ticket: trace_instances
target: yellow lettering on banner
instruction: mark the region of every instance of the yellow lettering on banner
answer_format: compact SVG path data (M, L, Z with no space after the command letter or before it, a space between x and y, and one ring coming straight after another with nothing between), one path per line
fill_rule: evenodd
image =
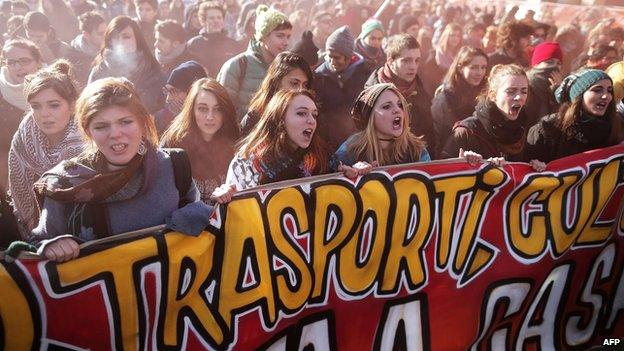
M618 177L622 163L621 159L612 160L601 169L596 184L586 186L588 191L592 196L592 202L594 205L590 207L591 212L589 218L585 223L584 227L579 236L576 244L593 244L605 242L611 236L611 224L596 226L595 223L610 199L618 185ZM586 204L586 199L582 201ZM585 185L582 189L585 190ZM598 189L598 192L593 190Z
M250 310L250 305L261 305L266 324L271 325L276 321L276 311L273 286L271 275L271 265L265 238L265 232L262 220L263 216L257 198L246 198L245 199L235 200L228 204L225 225L225 233L230 233L223 236L224 246L221 279L219 286L219 312L228 327L232 328L233 320L232 313L243 306ZM248 263L245 254L245 246L248 241L253 247L252 256L249 261L257 266L258 270L255 279L255 284L251 287L238 290L239 282L245 282L245 269L239 269Z
M0 340L0 345L4 345L4 350L30 350L33 344L34 332L34 324L31 315L31 311L27 300L18 285L7 271L3 265L0 265L0 302L0 318L4 340Z
M138 350L139 344L138 309L136 291L138 283L134 281L134 266L141 261L159 255L155 238L146 238L115 246L103 251L98 252L63 263L56 266L61 286L66 286L86 281L97 276L112 276L114 291L108 291L111 298L111 304L116 302L119 312L119 316L111 316L120 320L121 336L124 350ZM115 262L115 265L103 265L102 262Z
M406 262L406 277L412 288L424 283L426 276L424 265L424 246L430 235L433 219L433 207L431 203L431 197L425 183L416 179L404 178L394 182L395 192L397 199L397 203L391 237L390 249L386 260L381 289L385 292L393 292L399 289L401 263Z
M452 235L454 232L455 222L459 219L458 212L458 208L460 200L460 195L469 191L473 191L477 180L477 175L467 175L463 176L456 176L440 179L435 179L433 182L437 193L441 200L438 216L438 239L436 256L438 268L443 268L447 266L452 247Z
M296 234L304 233L309 231L309 226L304 197L300 192L294 188L288 188L279 191L269 199L267 207L267 217L269 221L269 232L275 246L279 252L282 260L288 263L297 274L295 274L297 280L294 286L289 283L288 274L278 273L275 276L278 294L280 300L285 308L291 311L301 308L306 302L312 289L312 276L304 257L300 251L295 249L296 245L285 231L283 226L284 224L283 220L287 210L291 213L295 222L295 226Z
M325 287L328 262L330 256L347 238L352 232L360 209L352 192L348 190L345 186L337 185L323 185L314 189L315 205L313 243L312 248L314 280L313 298L318 298L324 293L323 288ZM336 223L333 223L331 212L336 212ZM329 230L331 237L325 240Z
M472 199L467 212L465 220L462 227L453 267L456 274L461 274L464 268L466 262L475 245L475 240L478 235L477 231L481 223L485 217L485 205L488 198L493 194L492 190L503 183L505 179L504 173L498 168L493 167L486 170L482 176L482 184L483 188L477 188L473 193Z
M554 243L553 249L558 256L567 250L576 240L583 226L582 223L586 221L590 211L588 207L592 205L590 200L584 197L591 194L586 193L588 183L593 186L593 180L596 172L592 172L584 182L579 186L576 201L567 201L572 196L571 192L576 190L571 187L576 185L580 178L580 174L569 175L561 177L561 184L549 197L547 209L551 216L549 223ZM572 217L573 222L570 229L566 223L568 217ZM576 206L576 213L571 213L570 205Z
M360 293L369 289L374 283L380 268L384 250L391 200L388 192L380 180L370 180L365 182L359 191L362 201L362 216L356 234L352 236L341 251L339 261L339 281L342 287L352 293ZM368 234L368 244L365 243L365 238Z
M214 256L215 235L204 230L197 238L177 233L169 233L164 237L167 244L168 261L167 300L163 302L165 306L164 323L164 344L178 348L184 346L176 344L178 340L182 340L182 335L184 331L180 329L184 326L182 313L192 312L196 318L194 328L204 335L208 333L210 338L218 344L222 343L224 339L224 333L204 298L205 294L203 285L207 280L212 270L213 260L205 258ZM186 259L190 259L193 264L192 279L184 291L177 291L182 285L186 273L182 263Z
M471 277L483 267L489 263L493 255L491 251L486 250L481 247L477 247L474 252L474 257L472 260L471 264L466 267L465 276Z
M546 201L549 197L557 188L560 184L560 180L555 176L547 175L545 176L537 176L529 180L519 192L513 196L507 207L508 208L507 233L512 249L525 258L532 258L537 257L543 253L546 248L547 242L547 234L548 230L544 211L535 211L531 213L524 210L525 202L537 192L537 196L533 201L546 205ZM522 228L525 220L528 224L526 231Z

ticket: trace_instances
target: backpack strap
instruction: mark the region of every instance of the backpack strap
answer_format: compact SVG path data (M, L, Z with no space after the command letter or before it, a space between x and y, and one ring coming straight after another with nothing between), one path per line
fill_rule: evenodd
M183 149L177 148L163 148L162 150L170 156L173 167L175 184L179 194L179 203L178 207L181 208L190 202L185 197L192 184L192 176L190 160L187 154Z
M246 74L248 63L247 57L246 57L245 53L241 53L243 54L240 54L240 58L238 61L239 69L240 73L238 79L238 83L239 91L242 90L242 85L244 81Z

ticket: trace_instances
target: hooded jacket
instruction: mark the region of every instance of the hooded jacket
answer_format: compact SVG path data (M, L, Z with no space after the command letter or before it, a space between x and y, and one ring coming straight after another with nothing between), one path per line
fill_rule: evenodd
M237 120L240 121L248 109L249 104L252 98L259 88L267 73L270 63L265 62L261 52L260 45L255 40L251 40L246 51L235 56L225 62L221 68L216 78L218 82L226 88L236 108L237 114Z
M314 90L316 91L319 104L319 125L318 129L321 135L333 150L334 150L349 136L356 130L350 115L350 111L357 97L364 88L364 86L371 72L361 55L354 53L351 62L347 68L341 72L333 71L328 61L326 61L317 68L314 73Z
M527 128L531 127L539 121L544 116L557 112L559 105L555 98L554 92L551 88L549 78L553 68L533 68L527 73L529 85L529 93L526 104L524 108L528 117L527 124Z

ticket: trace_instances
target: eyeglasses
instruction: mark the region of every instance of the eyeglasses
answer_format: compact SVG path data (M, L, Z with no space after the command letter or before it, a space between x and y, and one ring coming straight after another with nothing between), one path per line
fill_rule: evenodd
M23 67L30 65L34 60L35 59L24 57L16 60L12 59L5 59L4 62L7 66L15 66L18 64Z

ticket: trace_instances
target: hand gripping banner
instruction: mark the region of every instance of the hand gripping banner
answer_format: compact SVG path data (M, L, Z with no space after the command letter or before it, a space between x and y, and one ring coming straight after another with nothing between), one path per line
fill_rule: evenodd
M624 146L617 146L553 161L545 172L536 173L526 164L509 164L500 169L486 164L475 168L462 161L407 165L380 169L353 182L337 175L303 179L237 195L229 204L218 209L209 228L197 237L157 232L118 236L82 247L80 258L61 264L26 257L0 266L0 340L5 350L303 350L586 350L624 339Z

